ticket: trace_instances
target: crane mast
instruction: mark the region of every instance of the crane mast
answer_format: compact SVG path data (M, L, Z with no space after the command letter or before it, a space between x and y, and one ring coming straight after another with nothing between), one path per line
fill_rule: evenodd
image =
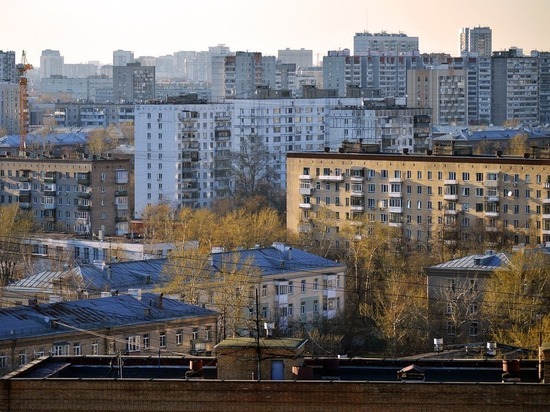
M20 107L19 116L20 141L19 152L19 156L26 157L26 136L28 132L29 117L28 102L28 81L26 75L26 71L33 69L32 65L28 63L25 51L23 51L22 56L21 63L16 65L16 67L19 77L19 103Z

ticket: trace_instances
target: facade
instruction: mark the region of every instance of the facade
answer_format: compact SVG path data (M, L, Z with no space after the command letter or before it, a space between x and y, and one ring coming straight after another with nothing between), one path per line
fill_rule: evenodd
M211 254L212 270L222 271L227 270L225 265L233 265L236 261L238 267L250 267L259 271L259 284L250 286L258 288L259 302L258 300L259 315L262 321L274 323L275 328L283 335L287 329L298 324L307 323L323 318L329 319L334 317L342 311L344 307L346 274L346 266L341 264L280 243L275 243L270 247L261 247L233 252L217 252ZM249 307L255 308L253 296ZM247 317L249 312L242 315ZM205 306L209 307L208 301Z
M539 120L539 63L537 58L524 56L515 48L508 51L493 53L492 62L492 92L491 96L492 114L492 124L503 125L510 121L531 124L536 124Z
M346 97L347 86L361 87L363 85L362 76L366 69L362 66L362 59L358 56L350 56L348 48L341 51L329 51L327 56L323 56L323 86L327 89L337 89L339 97Z
M285 158L287 152L323 150L327 143L337 148L340 143L335 137L328 141L327 123L331 108L342 106L362 106L361 98L340 99L332 98L312 99L242 99L228 100L224 103L137 105L135 116L136 156L135 171L137 181L145 183L136 187L136 214L140 214L146 206L162 202L189 207L209 207L214 199L228 196L231 190L231 152L240 150L242 144L252 135L262 139L268 151L272 154L270 166L273 171L272 178L277 189L284 188L286 179ZM141 155L144 161L137 161ZM337 138L346 138L343 134Z
M129 160L84 158L80 160L72 160L60 158L30 158L6 157L0 159L0 204L18 203L22 209L30 210L39 224L47 231L66 231L70 233L89 234L100 229L107 235L124 234L128 232L129 222L133 208L133 184L131 180L131 165Z
M539 120L541 124L550 124L550 52L542 52L537 54L539 62Z
M480 57L491 57L492 53L492 30L488 27L475 27L473 28L461 28L459 35L459 55L464 52L475 53Z
M14 83L18 82L16 67L16 57L14 51L5 51L0 50L0 82L7 82Z
M415 69L408 71L407 94L407 105L411 107L420 108L431 108L433 116L433 124L440 125L462 125L466 124L466 77L463 69L458 69L450 68L446 65L441 65L427 69Z
M127 103L98 103L62 102L56 104L55 110L56 116L56 124L60 126L71 127L85 127L89 126L100 127L106 127L112 124L119 124L125 122L133 122L135 105Z
M91 76L89 77L74 77L70 78L64 77L42 78L40 83L41 93L51 95L57 100L68 101L95 102L100 100L98 90L103 90L107 89L112 91L113 87L113 78Z
M548 159L527 157L473 156L453 145L449 154L399 155L355 150L351 153L287 153L287 228L293 232L309 230L309 220L325 207L335 213L337 226L347 225L355 219L378 222L402 229L404 239L419 247L429 247L430 242L437 238L447 242L461 242L476 233L493 245L502 242L535 244L550 241L550 180Z
M48 78L56 76L62 76L63 72L64 57L60 53L58 50L47 49L42 51L40 59L40 72L41 78Z
M494 270L504 267L510 263L509 258L504 254L489 250L483 254L468 256L426 268L428 311L428 315L433 329L438 337L443 339L445 344L483 342L490 338L489 324L482 316L485 285Z
M138 297L127 295L118 295L105 298L89 299L40 305L36 304L0 309L0 373L4 375L39 357L46 355L60 356L73 355L115 355L125 353L160 356L176 353L191 354L210 352L215 344L217 332L216 328L217 314L209 310L165 298L161 295L145 293Z
M354 37L354 56L366 56L371 51L394 52L400 53L403 52L411 52L419 50L419 41L418 37L410 37L403 33L385 33L387 32L377 33L364 32L362 33L356 33Z
M133 62L123 66L113 66L113 98L115 102L122 103L143 103L149 100L154 100L155 96L155 67L142 65L140 62Z
M19 133L19 129L20 125L19 120L20 92L19 85L16 83L0 82L0 128L5 129L8 134L14 134Z

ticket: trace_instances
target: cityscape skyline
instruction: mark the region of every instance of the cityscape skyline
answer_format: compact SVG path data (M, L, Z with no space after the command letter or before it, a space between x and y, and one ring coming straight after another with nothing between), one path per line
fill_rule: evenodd
M19 62L22 50L26 50L29 63L39 67L41 51L47 49L59 50L67 63L81 63L98 60L103 64L112 64L112 52L118 49L131 50L137 56L162 56L182 50L205 50L218 44L225 44L233 51L257 51L267 55L277 55L277 50L288 48L295 49L304 48L313 50L315 65L330 50L349 48L353 54L353 34L366 31L373 32L402 33L419 38L420 52L441 52L458 55L458 34L461 27L489 26L493 31L493 51L517 47L528 53L532 50L546 51L550 49L550 32L544 24L544 17L550 13L550 2L527 0L510 12L515 5L511 0L463 1L460 9L449 13L449 3L417 0L413 8L408 0L374 0L367 2L352 0L342 0L336 10L333 3L325 0L293 2L280 0L275 8L260 8L257 1L241 0L217 4L216 0L210 0L191 6L183 2L164 0L156 3L157 10L137 6L140 2L110 2L99 0L94 3L94 7L83 10L67 0L59 0L47 3L31 0L24 3L11 2L4 6L6 16L11 16L0 29L1 38L10 40L1 44L1 50L15 50ZM252 35L263 32L266 36Z

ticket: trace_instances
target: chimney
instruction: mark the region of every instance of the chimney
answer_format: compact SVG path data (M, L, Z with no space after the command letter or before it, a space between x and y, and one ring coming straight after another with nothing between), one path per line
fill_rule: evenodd
M160 293L158 300L158 308L161 309L163 308L163 293Z
M107 275L107 279L110 280L112 279L112 276L111 265L107 265L107 272L106 270Z

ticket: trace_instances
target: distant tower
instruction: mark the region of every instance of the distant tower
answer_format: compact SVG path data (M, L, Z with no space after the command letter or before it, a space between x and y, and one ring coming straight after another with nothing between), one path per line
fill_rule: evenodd
M129 63L133 62L134 58L134 52L130 51L121 50L120 49L113 52L113 66L125 66Z
M491 57L492 51L492 30L488 27L477 27L473 28L462 28L459 33L459 53L466 52L477 53L481 57Z
M64 57L59 54L61 53L57 50L45 49L47 50L43 50L40 59L40 70L42 78L50 78L56 76L61 76L63 72Z

